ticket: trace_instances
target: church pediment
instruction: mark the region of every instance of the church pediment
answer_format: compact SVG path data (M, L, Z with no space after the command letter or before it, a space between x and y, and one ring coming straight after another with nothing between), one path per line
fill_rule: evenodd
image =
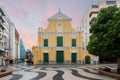
M65 20L72 21L72 19L64 14L59 10L59 12L49 18L48 17L48 21L60 21Z

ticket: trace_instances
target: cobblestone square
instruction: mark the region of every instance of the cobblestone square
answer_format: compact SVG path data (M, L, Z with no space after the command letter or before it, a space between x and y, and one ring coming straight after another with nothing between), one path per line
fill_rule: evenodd
M98 71L99 67L105 67L107 66L115 68L118 65L114 64L109 64L93 65L42 65L28 66L24 66L22 63L21 65L17 65L11 66L9 67L12 68L14 70L12 75L10 75L0 78L0 80L116 80L116 79L108 77L103 75L99 75Z

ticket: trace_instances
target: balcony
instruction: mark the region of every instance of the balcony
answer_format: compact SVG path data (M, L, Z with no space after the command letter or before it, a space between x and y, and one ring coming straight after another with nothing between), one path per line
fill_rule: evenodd
M4 44L3 46L1 41L0 43L0 51L4 51Z
M4 50L3 46L0 46L0 51L4 51Z
M5 27L3 23L4 22L0 22L0 28L1 26L4 30L5 28Z
M3 35L4 34L3 31L0 31L0 35Z
M90 18L89 19L89 23L91 23L94 19L95 18L97 17L97 14L92 14Z
M6 23L2 23L5 30L9 29L8 28L8 25Z
M3 42L3 35L0 31L0 41Z
M89 16L90 18L93 14L97 13L96 14L99 12L99 8L91 8L89 12Z

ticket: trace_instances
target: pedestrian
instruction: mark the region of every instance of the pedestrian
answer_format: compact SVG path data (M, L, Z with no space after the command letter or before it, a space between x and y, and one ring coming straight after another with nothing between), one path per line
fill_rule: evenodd
M30 54L30 64L33 65L33 56L34 55Z
M32 60L33 56L30 52L28 55L28 63L29 65L33 65L33 61Z

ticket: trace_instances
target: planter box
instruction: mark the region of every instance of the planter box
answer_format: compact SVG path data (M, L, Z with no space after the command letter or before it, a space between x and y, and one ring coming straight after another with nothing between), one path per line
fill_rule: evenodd
M99 70L99 74L111 77L111 78L115 78L119 80L120 80L120 75L118 74L109 72L104 70L104 68L100 68Z
M6 76L10 74L12 74L12 70L8 69L6 71L2 72L0 72L0 78Z
M106 67L105 69L104 67L104 71L111 72L111 69Z

